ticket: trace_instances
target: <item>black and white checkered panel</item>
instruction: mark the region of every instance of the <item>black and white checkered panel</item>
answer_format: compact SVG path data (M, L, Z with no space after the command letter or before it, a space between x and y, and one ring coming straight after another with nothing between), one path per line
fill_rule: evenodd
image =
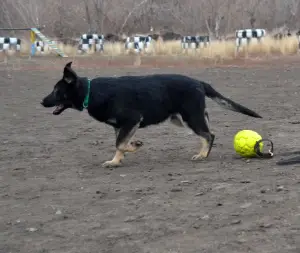
M242 30L237 30L236 33L236 47L238 48L244 45L247 45L252 42L260 42L262 38L266 36L266 31L263 29L244 29Z
M21 48L21 40L17 38L9 37L0 37L0 52L5 51L7 51L13 49L17 51L18 52L20 52Z
M194 49L199 48L203 48L209 46L210 42L210 40L209 36L183 36L181 40L181 45L183 49L193 48Z
M104 49L104 35L94 34L83 34L80 38L78 49L79 53L86 52L92 48L92 45L95 45L95 51L98 52L103 51Z
M141 52L143 49L148 48L152 40L153 39L149 36L134 36L132 37L127 37L125 44L125 48L126 50L130 49L134 49L136 53L137 52Z
M45 50L45 48L46 44L42 41L36 41L34 42L36 49L36 51L39 52L43 53Z

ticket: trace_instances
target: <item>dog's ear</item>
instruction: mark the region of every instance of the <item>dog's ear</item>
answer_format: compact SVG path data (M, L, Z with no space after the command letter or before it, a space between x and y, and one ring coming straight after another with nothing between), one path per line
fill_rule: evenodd
M67 67L71 68L72 62L70 62L66 64L65 67Z
M78 78L76 73L72 70L71 66L72 62L70 62L65 66L63 74L63 78L65 82L70 83L75 82L77 79Z

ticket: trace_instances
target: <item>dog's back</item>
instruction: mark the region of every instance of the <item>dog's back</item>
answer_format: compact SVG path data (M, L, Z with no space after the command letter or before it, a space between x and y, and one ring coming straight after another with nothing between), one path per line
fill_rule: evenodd
M199 98L206 96L199 85L198 81L191 78L179 75L170 75L164 74L162 75L136 76L126 76L110 78L100 78L94 79L91 94L90 103L91 105L89 110L91 114L96 114L105 113L104 110L115 111L127 109L138 111L144 117L140 127L159 123L169 118L171 114L180 113L183 106L187 103L197 94Z

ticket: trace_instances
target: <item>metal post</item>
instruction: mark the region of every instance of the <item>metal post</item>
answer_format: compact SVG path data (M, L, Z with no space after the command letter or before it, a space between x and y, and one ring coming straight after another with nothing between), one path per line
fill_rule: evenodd
M32 31L30 31L30 35L31 47L31 56L34 56L36 51L35 43L36 39L36 36L34 32Z
M22 31L20 30L26 31L27 30L31 30L31 28L0 28L0 30L9 30L14 31L19 30ZM38 30L42 30L46 27L44 26L42 27L37 27Z

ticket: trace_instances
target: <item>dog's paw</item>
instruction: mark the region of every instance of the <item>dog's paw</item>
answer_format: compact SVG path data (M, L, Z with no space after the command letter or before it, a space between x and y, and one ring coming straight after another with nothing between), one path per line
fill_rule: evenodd
M121 162L117 162L112 160L111 161L107 161L102 164L102 167L107 168L111 168L118 167L122 165Z
M194 155L191 160L195 161L198 160L203 160L207 157L201 154L196 154L198 155Z

